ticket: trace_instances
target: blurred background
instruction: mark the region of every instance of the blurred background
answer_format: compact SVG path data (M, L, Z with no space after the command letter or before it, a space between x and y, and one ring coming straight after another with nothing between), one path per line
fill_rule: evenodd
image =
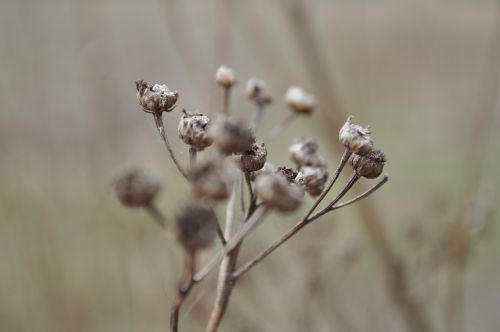
M172 238L162 233L143 211L124 209L115 199L109 185L116 172L131 165L143 167L162 177L164 186L157 204L168 217L192 196L165 152L151 117L142 112L136 102L134 81L163 82L180 93L178 108L164 117L177 157L187 164L188 150L177 138L176 129L182 107L215 115L221 108L221 92L212 79L219 64L233 66L240 82L232 96L231 111L247 119L253 111L244 94L244 82L251 76L265 79L276 101L268 110L257 134L264 134L287 113L282 97L288 86L295 83L316 95L320 109L313 117L300 117L268 146L268 160L277 165L290 165L288 147L295 137L305 135L317 138L333 172L341 151L336 134L349 113L358 123L371 125L376 146L387 153L390 182L364 202L329 215L306 229L249 273L236 287L220 331L498 331L500 298L499 165L500 120L497 104L500 70L500 18L496 1L403 0L357 1L246 1L77 0L0 1L0 331L165 331L181 265L181 252ZM203 331L212 306L215 272L189 298L181 314L181 331ZM239 262L246 261L295 222L298 215L272 215L246 243ZM358 191L372 184L363 180Z

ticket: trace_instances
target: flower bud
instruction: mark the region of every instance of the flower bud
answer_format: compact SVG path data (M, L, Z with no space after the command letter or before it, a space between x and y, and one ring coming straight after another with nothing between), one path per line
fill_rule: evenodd
M272 98L267 89L266 81L254 78L250 78L247 82L246 87L246 93L248 98L256 105L263 108L272 102Z
M184 247L187 251L194 251L208 247L212 244L216 234L216 228L217 218L212 208L203 204L191 204L186 206L176 215L175 220L176 230L178 240Z
M324 167L326 164L324 157L318 152L318 144L314 139L305 137L299 137L290 147L289 152L292 160L298 165L302 167L303 166Z
M173 110L177 101L179 95L177 91L171 91L166 85L156 84L152 86L142 80L135 81L137 90L137 97L139 105L142 106L144 111L150 113L156 113L169 112Z
M236 78L233 70L225 65L221 65L217 70L215 76L215 81L221 86L227 89L231 88L236 82Z
M256 141L251 144L249 149L244 152L240 152L233 154L233 159L236 165L241 171L246 172L253 172L261 169L264 165L266 161L267 154L267 150L264 144Z
M277 210L281 212L289 212L297 209L302 201L304 194L302 187L293 183L291 185L283 175L269 173L267 174L263 174L258 176L255 183L255 190L258 197L262 202L264 204L269 207Z
M185 143L194 147L199 151L201 151L212 144L212 140L208 134L208 128L210 124L210 119L206 116L200 113L196 112L191 113L183 109L183 114L181 118L179 123L178 130L179 136Z
M314 96L310 94L305 92L301 87L295 86L290 86L285 95L285 101L293 111L297 113L310 114L313 112L316 107L316 102Z
M312 196L316 196L320 195L323 191L325 185L328 178L328 173L324 167L310 167L306 166L301 168L300 172L303 174L305 187L307 192Z
M229 117L221 116L216 119L213 124L211 124L209 131L209 135L213 141L214 145L223 153L227 154L246 151L250 149L251 145L254 140L254 136L252 130L242 121Z
M358 125L352 123L352 116L349 116L346 122L340 130L339 133L339 140L345 147L349 149L354 153L360 155L369 155L373 148L373 142L370 136L370 131L368 127L364 128Z
M229 195L231 190L231 178L229 172L222 161L214 158L206 158L198 161L190 171L189 178L190 178L193 190L196 196L201 198L204 197L217 201L226 199Z
M372 179L378 177L382 173L384 165L387 160L384 153L377 149L373 149L369 155L363 156L353 154L350 159L350 163L358 176L367 178Z
M144 207L149 205L153 200L159 191L160 187L160 183L158 179L148 174L141 170L135 169L131 169L118 176L114 183L114 189L118 199L124 206L131 207Z

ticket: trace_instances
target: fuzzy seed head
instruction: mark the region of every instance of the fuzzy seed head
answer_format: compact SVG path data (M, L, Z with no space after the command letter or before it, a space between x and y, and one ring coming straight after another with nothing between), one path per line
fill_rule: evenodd
M191 204L186 206L176 215L175 220L176 230L178 240L187 251L195 251L199 249L203 249L208 247L212 244L216 234L216 228L217 218L213 210L209 206L202 204Z
M288 89L285 95L285 101L293 111L297 113L308 114L312 113L316 107L316 102L314 96L310 94L305 92L301 87L297 86L292 86L288 88Z
M356 172L358 176L367 178L372 179L377 178L382 172L386 161L387 161L386 157L384 153L377 149L373 149L370 155L362 156L355 154L352 155L349 161L353 168Z
M256 105L263 108L272 102L272 98L268 91L266 82L263 80L255 78L251 78L247 81L246 88L246 93L248 98Z
M320 167L324 167L326 164L324 157L318 152L318 143L314 139L306 137L300 137L291 145L289 151L291 158L295 163L301 167L306 166Z
M179 136L185 143L194 147L199 151L201 151L212 144L212 140L208 134L208 129L210 124L210 120L207 116L197 112L188 112L183 109L183 114L181 118L179 123L178 130Z
M198 161L190 171L189 175L194 193L199 198L207 198L214 201L219 201L228 198L231 190L231 177L223 162L214 158L206 158Z
M149 205L156 196L160 188L160 183L158 179L148 174L142 170L136 169L132 169L124 172L120 175L117 178L114 182L114 189L117 197L124 206L131 207L144 207Z
M255 182L255 190L258 197L262 202L263 204L280 212L289 212L293 211L299 207L302 201L304 195L304 191L302 187L294 183L290 183L285 177L279 174L268 173L266 174L262 174L258 176Z
M266 160L267 154L267 150L264 143L255 141L251 145L249 149L244 152L234 153L233 158L237 167L244 172L252 172L257 171L264 167Z
M339 140L346 148L350 149L353 153L364 156L370 154L373 148L373 142L370 136L370 131L368 127L364 128L359 125L352 123L352 116L350 116L339 132Z
M173 91L169 89L166 85L162 84L155 84L151 86L146 82L142 80L134 82L136 83L137 95L138 102L145 112L152 113L156 113L169 112L173 110L177 101L179 95L177 91Z
M307 192L312 196L316 196L320 195L323 191L325 185L328 178L328 174L325 167L311 167L307 166L301 168L300 172L303 174L305 187Z
M252 131L245 122L228 117L222 116L216 119L209 129L209 135L216 147L223 153L227 154L240 152L244 152L250 149L252 143L255 139Z
M224 88L228 89L232 87L236 82L236 78L233 69L227 66L223 65L221 65L217 70L215 76L215 80L218 84Z

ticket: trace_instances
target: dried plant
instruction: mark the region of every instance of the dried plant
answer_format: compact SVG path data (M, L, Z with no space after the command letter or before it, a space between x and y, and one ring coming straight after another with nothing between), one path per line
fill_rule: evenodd
M340 201L360 178L375 179L381 175L386 159L385 154L374 148L369 129L352 123L350 116L339 132L339 140L344 147L344 151L329 181L326 160L320 153L318 144L313 138L299 137L290 148L290 157L296 167L275 167L266 161L268 152L263 142L276 137L296 115L311 115L316 107L315 97L296 86L290 87L284 96L289 109L282 122L278 123L261 142L256 138L254 132L266 108L273 100L263 80L252 78L246 84L247 97L256 109L249 124L230 115L230 94L237 81L234 71L226 66L220 66L215 75L215 80L223 89L222 113L212 120L205 114L184 110L178 128L179 137L187 145L190 152L190 165L187 171L176 158L168 142L162 120L163 112L172 112L180 94L161 84L151 85L141 80L136 82L138 103L144 111L153 115L158 130L178 171L184 176L193 190L194 201L188 202L171 220L162 214L153 203L159 188L159 182L142 171L135 170L125 173L116 180L115 191L124 206L145 208L159 225L173 232L184 250L184 263L175 300L171 307L170 331L179 331L179 313L186 298L194 286L202 281L210 272L219 267L219 275L213 308L208 321L206 331L216 331L224 316L234 287L241 278L266 257L305 227L326 214L364 199L382 186L389 178L385 175L367 191L345 201ZM293 227L255 256L242 264L238 264L239 251L245 240L272 211L282 214L296 211L302 203L306 192L316 199L312 205ZM197 270L197 253L213 244L216 235L220 240L220 250L201 268ZM332 198L326 199L346 165L352 166L352 173L349 179ZM223 200L228 200L223 230L212 207ZM212 150L211 155L196 156L207 150ZM236 213L236 202L240 202L240 214ZM248 194L244 192L242 185L247 186ZM325 198L327 203L320 207Z

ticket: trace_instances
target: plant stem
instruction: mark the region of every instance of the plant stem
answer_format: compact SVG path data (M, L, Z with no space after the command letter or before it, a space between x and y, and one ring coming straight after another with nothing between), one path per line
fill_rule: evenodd
M262 106L256 105L256 106L252 114L251 123L251 129L255 131L259 123L262 116L263 110L264 110Z
M170 332L178 332L178 327L179 313L182 305L185 299L194 285L194 275L196 266L195 251L190 251L185 254L184 266L184 270L179 284L177 294L173 304L171 308L170 321Z
M162 118L162 114L160 113L153 113L156 125L160 135L163 141L165 146L169 152L170 156L180 173L189 181L187 174L176 158L168 140L164 128Z
M263 138L263 141L267 144L270 142L278 135L290 124L292 120L296 118L297 114L293 111L289 111L281 121L273 127L269 133Z
M197 158L197 148L193 146L190 146L189 150L190 160L190 168L193 169L195 167Z
M223 89L223 104L222 113L228 115L229 115L229 107L230 91L231 87L226 87L224 88Z
M372 187L370 188L366 191L360 194L352 199L342 203L336 204L338 205L331 206L329 210L332 211L350 205L359 201L370 195L384 185L388 180L389 179L387 175L384 175L382 179L376 184Z
M152 202L144 208L146 209L146 210L154 220L160 227L165 228L167 227L167 221L165 217L153 202Z

